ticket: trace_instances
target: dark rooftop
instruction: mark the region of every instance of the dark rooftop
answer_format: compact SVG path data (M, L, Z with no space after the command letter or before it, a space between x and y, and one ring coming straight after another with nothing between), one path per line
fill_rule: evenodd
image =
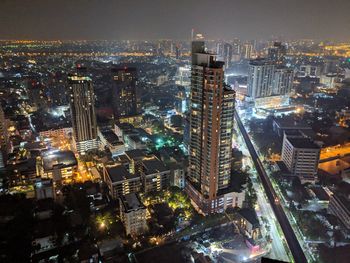
M135 150L131 150L125 151L125 155L130 159L137 159L145 157L146 155L144 151L139 149L133 149Z
M258 220L257 215L254 209L244 208L242 209L237 212L254 226L252 227L259 227L259 225L260 225Z
M114 146L118 145L123 144L119 139L117 135L111 130L103 130L105 131L101 131L102 136L112 145Z
M297 148L320 149L320 147L315 143L311 140L307 138L288 138L288 140L293 146L293 147Z
M113 183L120 182L126 180L133 179L139 177L136 175L130 174L128 170L126 169L124 165L120 164L116 164L116 165L106 167L107 172L112 182Z
M154 156L150 157L147 157L142 161L143 165L146 170L146 174L151 174L159 172L162 172L168 170L165 165L164 165L162 161L161 161L157 158Z
M126 212L130 212L134 210L142 209L146 208L145 207L140 200L137 194L135 193L131 193L120 197L120 199L124 207L124 211Z
M73 166L77 165L77 160L75 157L74 153L71 151L48 151L43 154L43 162L44 170L52 170L55 166L66 167Z

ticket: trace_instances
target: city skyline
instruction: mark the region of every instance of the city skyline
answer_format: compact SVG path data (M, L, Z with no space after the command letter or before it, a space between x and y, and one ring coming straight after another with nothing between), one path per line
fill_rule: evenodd
M152 39L189 39L191 29L202 33L209 39L217 39L238 37L244 39L260 39L281 37L287 39L330 39L340 41L348 40L350 36L349 30L345 25L350 24L350 18L347 13L350 8L350 2L345 0L328 1L322 0L300 1L280 1L274 0L258 1L230 1L220 0L218 5L212 6L211 1L203 0L199 6L197 1L179 1L173 2L157 1L135 1L128 3L116 1L110 1L102 3L98 1L46 1L38 0L25 2L17 0L12 1L4 0L0 12L0 23L3 25L0 30L1 39L74 40L91 40L108 39L122 40L129 39L133 40Z

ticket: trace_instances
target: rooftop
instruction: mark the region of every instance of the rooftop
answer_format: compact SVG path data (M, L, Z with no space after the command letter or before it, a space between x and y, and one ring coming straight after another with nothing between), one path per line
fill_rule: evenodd
M151 174L159 172L167 171L168 170L162 161L161 161L157 158L154 156L150 156L152 157L145 157L142 161L143 165L146 170L146 174Z
M257 215L254 209L244 208L242 209L237 212L254 226L252 227L259 227L259 225L260 225L258 220Z
M137 194L135 193L131 193L120 197L120 199L123 205L125 213L126 212L130 212L135 210L144 209L145 207L141 202Z
M51 170L55 168L56 166L65 167L73 166L77 165L77 160L73 152L71 151L49 151L45 153L44 153L42 157L43 159L43 164L44 170Z
M130 159L140 159L146 156L145 152L143 150L137 149L133 149L135 150L131 150L125 151L125 155Z
M117 135L111 130L103 130L105 131L101 131L102 136L109 142L107 143L109 143L114 146L119 145L124 143L120 141L119 140L119 139Z
M294 117L292 116L284 116L286 117L275 119L274 118L274 122L282 129L311 129L311 128L306 122L294 119Z
M139 177L136 175L130 174L128 170L126 169L124 165L120 164L115 164L117 165L110 166L106 166L106 169L109 176L113 184L114 183L121 182L121 181L137 178Z
M311 140L307 138L288 138L288 140L293 146L293 147L297 148L308 149L320 149L320 147L315 143Z

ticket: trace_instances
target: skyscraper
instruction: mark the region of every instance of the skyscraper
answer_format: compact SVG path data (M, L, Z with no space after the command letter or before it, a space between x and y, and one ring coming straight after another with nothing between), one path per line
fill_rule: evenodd
M282 64L284 61L284 57L286 54L286 46L285 46L280 42L274 42L274 45L268 49L268 59L269 59L277 63L278 64Z
M0 168L2 168L5 166L7 154L8 141L7 130L7 124L3 110L0 104Z
M243 47L243 57L246 59L251 59L253 54L253 45L250 43L245 43Z
M287 68L283 66L278 66L274 61L267 59L257 59L249 61L248 76L248 96L252 99L263 98L271 96L289 95L292 89L293 83L294 74L293 70Z
M248 83L247 81L248 89L248 96L252 99L271 96L273 93L273 83L274 77L275 65L272 61L264 59L257 59L249 61L248 76Z
M98 147L97 134L97 127L94 103L94 92L91 78L86 75L86 69L79 67L76 74L70 75L68 78L68 92L70 103L70 107L72 120L73 132L73 139L75 144L76 150L81 154L85 154L87 151L99 148Z
M136 86L137 82L137 73L136 68L128 67L122 68L116 68L112 69L113 81L113 102L114 112L116 119L135 116L135 115L139 114L139 107L140 107L138 99Z
M191 92L190 126L189 177L186 191L199 210L205 214L222 211L229 206L235 206L232 196L225 196L226 192L230 185L231 171L232 141L235 92L224 84L224 63L216 60L215 55L206 53L203 41L193 41L192 46Z

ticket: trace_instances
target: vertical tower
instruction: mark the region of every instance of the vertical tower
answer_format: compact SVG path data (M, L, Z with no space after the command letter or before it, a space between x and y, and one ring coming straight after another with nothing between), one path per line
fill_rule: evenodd
M284 57L286 54L286 46L285 46L280 42L274 42L274 45L268 49L268 59L269 59L277 63L278 64L283 64L284 62Z
M271 96L273 93L273 83L274 77L275 65L272 61L264 59L256 59L250 61L248 71L248 95L253 99Z
M137 81L137 73L136 68L126 67L124 68L116 68L112 69L113 81L113 101L114 113L117 119L134 116L138 114L140 105L139 104L136 87Z
M191 94L190 127L189 175L187 187L186 191L199 210L205 214L222 211L226 206L219 193L230 187L232 147L233 122L234 110L235 92L224 85L224 63L216 60L215 55L209 54L205 52L204 42L195 40L192 44Z
M76 149L80 154L85 154L87 151L99 148L98 147L97 134L97 127L95 111L94 104L94 92L91 78L85 75L87 69L81 68L77 68L77 73L68 77L68 92L69 96L73 130L73 137Z
M8 146L7 126L7 124L3 110L0 103L0 168L1 168L5 167L7 154Z

